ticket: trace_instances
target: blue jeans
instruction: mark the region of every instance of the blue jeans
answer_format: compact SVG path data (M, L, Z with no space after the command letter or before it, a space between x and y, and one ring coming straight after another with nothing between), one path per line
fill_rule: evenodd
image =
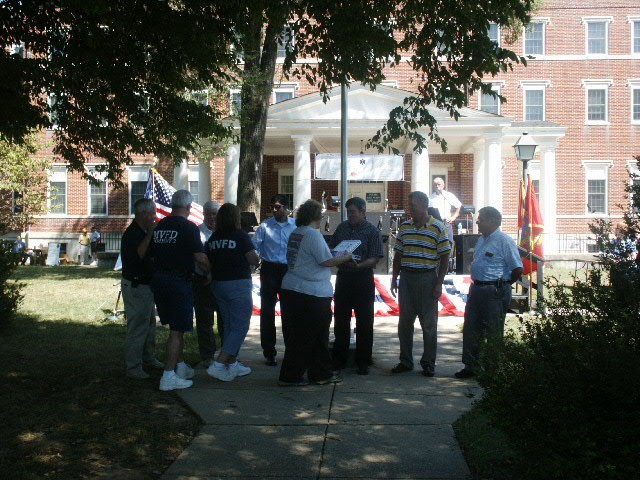
M242 280L215 281L213 287L223 321L224 326L222 351L228 355L237 356L248 331L253 308L252 291L252 283L251 279L240 279Z

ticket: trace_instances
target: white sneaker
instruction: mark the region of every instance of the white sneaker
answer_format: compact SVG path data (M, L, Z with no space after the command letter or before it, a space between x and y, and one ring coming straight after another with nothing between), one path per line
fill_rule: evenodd
M189 366L189 365L185 363L180 363L182 364L178 364L175 370L176 374L180 377L184 379L189 379L193 378L194 374L194 369Z
M229 366L230 370L235 372L236 376L239 377L248 375L252 372L251 368L248 367L241 363L242 362L237 361L236 363Z
M207 368L207 374L219 380L227 382L232 380L237 377L237 372L226 365L215 362Z
M162 391L169 391L179 389L183 389L191 387L193 383L191 380L184 379L175 374L174 374L169 377L163 375L160 381L159 389Z

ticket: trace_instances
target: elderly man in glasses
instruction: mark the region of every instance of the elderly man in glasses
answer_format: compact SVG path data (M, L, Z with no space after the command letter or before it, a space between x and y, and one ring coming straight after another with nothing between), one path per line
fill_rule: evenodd
M453 243L453 230L452 226L454 221L458 218L462 204L458 198L452 193L446 190L444 180L440 177L435 177L433 183L433 191L429 198L429 204L439 211L440 217L446 225L448 237L450 242Z
M283 195L277 194L272 197L271 204L273 215L259 226L253 238L255 248L261 258L260 279L261 283L260 294L261 299L260 326L261 347L262 347L266 365L271 366L277 366L276 357L277 353L276 348L275 307L281 288L282 280L287 271L287 245L290 235L296 227L294 219L288 216L288 199Z

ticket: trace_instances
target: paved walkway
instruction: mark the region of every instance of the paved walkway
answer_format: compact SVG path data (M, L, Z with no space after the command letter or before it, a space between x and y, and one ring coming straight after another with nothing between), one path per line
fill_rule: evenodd
M469 479L470 473L453 433L452 424L481 393L475 382L457 380L451 376L460 367L461 341L460 318L446 317L439 320L439 347L435 378L421 376L418 360L422 350L421 333L418 322L414 342L417 370L392 376L389 369L397 363L399 347L396 333L397 317L377 318L375 323L374 364L368 376L358 376L354 368L343 370L343 383L335 385L296 387L277 387L278 367L264 366L259 341L259 319L255 316L240 358L254 370L251 375L226 383L211 379L203 369L197 369L193 387L178 393L201 418L204 424L196 438L161 478L168 480L178 479L251 478L300 479L392 478L397 479ZM278 340L278 350L284 350L281 336Z

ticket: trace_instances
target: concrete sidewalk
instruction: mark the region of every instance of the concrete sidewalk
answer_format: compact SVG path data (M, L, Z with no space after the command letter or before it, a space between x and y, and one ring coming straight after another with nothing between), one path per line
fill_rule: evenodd
M435 378L422 377L418 361L422 351L422 337L418 322L414 342L417 370L392 376L390 369L398 362L397 317L376 318L374 340L374 364L368 377L357 375L354 368L343 370L343 383L335 385L295 387L277 387L279 367L264 366L259 339L259 318L255 317L240 356L242 361L254 370L251 375L226 383L210 378L203 369L197 369L193 387L178 393L201 418L204 425L192 443L166 471L162 479L266 478L289 479L387 478L402 479L470 479L470 473L454 436L452 423L469 408L481 392L475 381L458 381L451 376L461 365L461 318L446 317L439 320L439 347ZM280 336L277 347L281 361L284 347Z

